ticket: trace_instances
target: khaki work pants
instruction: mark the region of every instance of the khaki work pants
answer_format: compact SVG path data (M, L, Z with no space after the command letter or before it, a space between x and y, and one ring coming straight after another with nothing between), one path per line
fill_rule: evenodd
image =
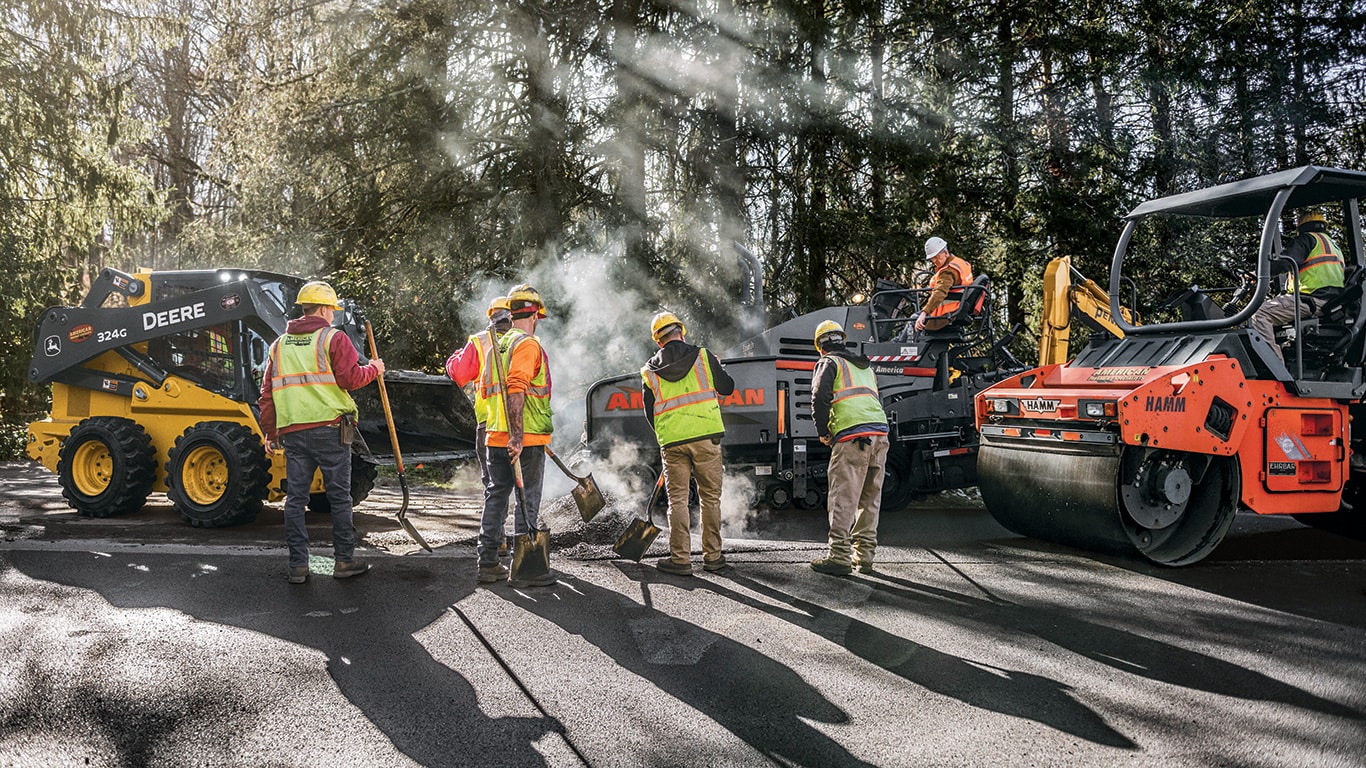
M880 435L868 438L867 444L858 438L834 444L828 470L829 558L837 563L848 564L855 558L861 563L873 563L876 547L885 462L889 447L888 436Z
M696 480L701 509L702 548L705 561L714 561L721 558L720 509L723 467L720 445L709 438L663 448L661 452L668 502L668 514L670 525L670 555L674 562L682 564L691 562L690 518L689 511L690 480Z

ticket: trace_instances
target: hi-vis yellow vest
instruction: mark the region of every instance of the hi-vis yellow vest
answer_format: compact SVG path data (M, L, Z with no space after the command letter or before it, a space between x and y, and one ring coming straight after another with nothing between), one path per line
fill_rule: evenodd
M491 359L488 354L493 345L491 337L493 331L485 331L470 336L469 340L474 346L481 368L481 382L474 387L473 405L478 425L483 425L487 423L488 419L487 401L482 384L482 379L485 363Z
M551 394L551 384L548 358L543 347L539 347L539 341L519 329L514 328L501 336L496 347L491 347L482 359L480 386L487 416L486 429L489 434L509 432L506 415L504 381L498 380L499 369L506 376L514 349L524 343L537 343L541 358L538 372L530 381L526 396L522 418L524 435L551 435L553 431L553 420L550 402ZM499 355L500 361L495 361L494 354Z
M275 341L270 351L272 376L271 392L276 411L276 430L299 424L324 423L333 421L344 414L356 415L359 411L352 397L337 384L328 353L328 347L333 334L341 331L329 327L307 334L285 334Z
M1315 244L1307 255L1303 264L1298 271L1299 291L1307 295L1323 287L1342 287L1344 283L1344 265L1341 255L1337 253L1331 240L1322 233L1313 232L1309 234L1314 238Z
M658 442L665 447L724 432L724 425L708 362L708 355L705 348L699 348L697 359L689 373L677 382L665 380L646 367L641 370L643 383L654 393L653 420Z
M836 363L836 374L832 397L829 427L832 435L838 435L849 428L869 424L886 424L887 416L881 405L876 382L876 376L872 368L860 368L853 366L843 357L825 356Z

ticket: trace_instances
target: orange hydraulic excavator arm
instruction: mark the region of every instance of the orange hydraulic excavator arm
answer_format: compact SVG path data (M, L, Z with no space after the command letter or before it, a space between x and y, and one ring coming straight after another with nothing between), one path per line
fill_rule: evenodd
M1096 283L1072 268L1068 255L1052 259L1045 269L1043 283L1043 304L1040 323L1039 366L1068 362L1071 322L1074 312L1092 331L1102 331L1116 338L1123 338L1125 334L1111 317L1109 294ZM1125 319L1137 325L1137 314L1122 308Z

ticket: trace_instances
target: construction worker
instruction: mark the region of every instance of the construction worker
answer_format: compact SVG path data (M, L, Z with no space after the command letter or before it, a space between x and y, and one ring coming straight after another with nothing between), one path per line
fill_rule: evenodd
M925 254L930 263L933 274L926 287L930 291L912 326L915 335L927 330L943 329L949 322L948 316L957 310L960 304L961 292L952 290L956 286L964 286L972 283L974 278L971 266L968 262L950 253L947 241L937 236L928 238L924 247ZM912 336L903 330L902 339Z
M824 574L849 575L855 567L866 574L873 571L885 464L889 446L887 417L881 405L875 374L868 359L845 349L845 331L837 322L826 320L819 324L814 335L814 344L822 356L813 369L812 415L820 441L832 449L828 470L829 549L826 556L811 563L811 569Z
M489 327L478 333L469 336L464 347L452 354L446 362L445 368L448 376L459 386L463 387L471 382L481 381L482 364L495 343L495 336L500 337L513 327L508 299L502 296L493 298L487 310ZM475 450L480 469L481 485L487 489L489 479L485 452L486 440L487 404L486 392L477 384L474 390L473 404L477 422L475 437Z
M371 565L353 555L357 540L352 515L351 482L351 459L358 409L348 392L368 385L385 371L383 360L375 359L361 367L356 348L344 332L331 327L335 311L341 309L334 289L328 283L315 281L302 285L297 298L304 315L288 322L286 332L271 345L264 373L259 400L260 419L268 456L278 447L284 449L286 462L285 540L289 551L289 584L305 583L309 576L309 542L305 518L314 472L321 469L331 513L335 578L347 578L365 573Z
M1315 316L1325 302L1337 295L1344 285L1345 268L1340 249L1326 233L1326 222L1322 214L1312 209L1300 213L1297 221L1296 236L1283 250L1282 255L1291 258L1298 273L1298 295L1286 294L1268 298L1252 316L1250 324L1270 345L1277 357L1284 363L1284 354L1274 335L1275 327L1293 323L1297 312L1304 318ZM1272 261L1272 276L1290 272L1290 263L1277 259Z
M651 336L660 349L641 369L643 383L643 408L654 429L661 448L662 468L668 500L668 516L670 523L669 556L657 560L656 567L663 572L679 575L692 575L689 503L691 481L696 481L701 508L703 568L711 573L726 568L720 529L720 504L723 470L720 443L725 431L718 398L734 392L733 380L710 351L685 342L686 327L672 312L658 312L651 321Z
M524 500L514 518L514 532L521 536L536 528L541 497L545 452L553 431L551 404L551 377L548 356L534 333L539 320L547 315L540 294L529 285L517 285L507 295L511 327L488 352L481 366L480 388L483 394L487 419L486 456L489 478L477 546L478 562L477 578L480 583L495 583L508 577L509 569L498 562L498 552L508 511L508 499L516 487L515 462L520 463ZM515 586L548 586L556 582L553 572Z

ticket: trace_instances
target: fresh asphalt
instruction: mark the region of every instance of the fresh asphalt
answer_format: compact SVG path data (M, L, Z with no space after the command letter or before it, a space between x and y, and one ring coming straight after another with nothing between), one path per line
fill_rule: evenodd
M1366 747L1366 545L1284 520L1244 517L1210 560L1177 570L1086 554L1016 537L997 526L971 495L951 494L884 516L877 573L840 578L813 573L805 563L822 553L823 519L815 512L774 513L728 534L726 572L682 578L612 557L607 542L637 511L615 504L585 528L565 498L549 504L559 585L527 590L475 585L473 544L479 500L473 490L414 489L410 515L436 551L423 553L393 523L400 494L384 486L357 510L363 554L376 565L371 573L345 581L328 577L327 519L312 520L316 573L305 586L286 585L279 504L249 525L217 531L186 527L158 494L141 513L113 520L83 520L67 509L52 475L30 463L0 464L0 766L536 766L965 765L1356 766Z

